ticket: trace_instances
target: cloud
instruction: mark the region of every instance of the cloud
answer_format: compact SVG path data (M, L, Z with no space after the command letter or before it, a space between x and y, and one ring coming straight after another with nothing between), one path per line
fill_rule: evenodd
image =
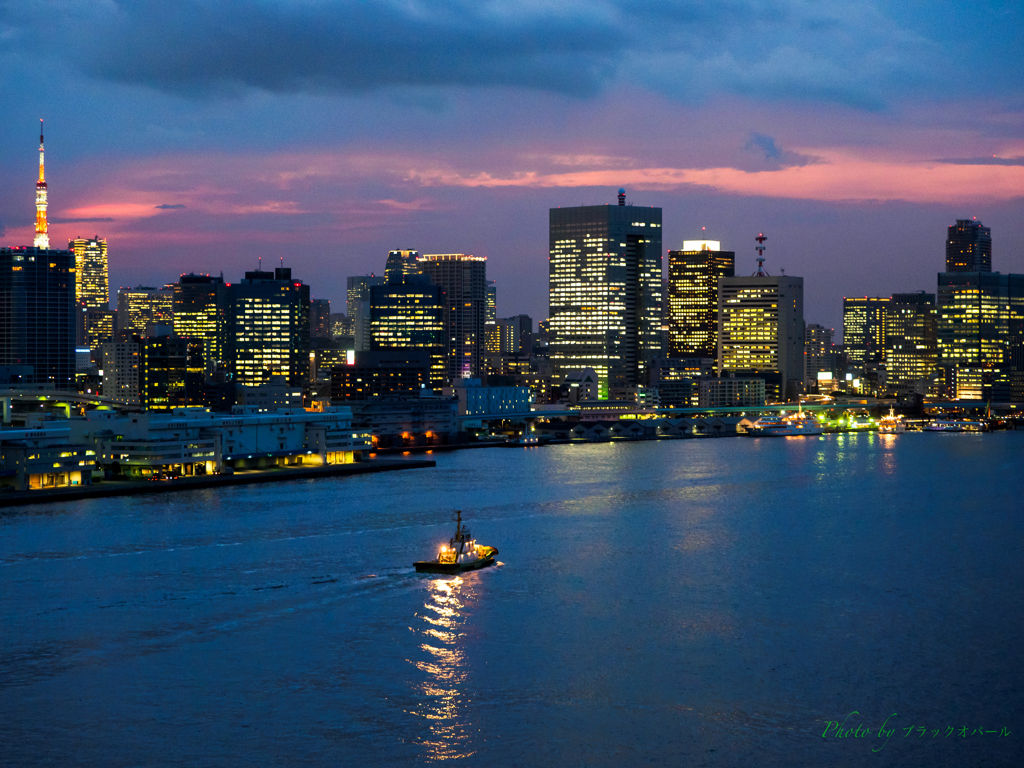
M187 206L183 204L160 204L153 207L157 209L169 210L178 209L183 209Z
M613 85L640 86L687 102L726 92L756 98L838 103L862 109L879 109L914 88L948 89L948 73L938 66L948 48L914 30L925 25L908 14L898 19L871 0L850 0L833 5L796 0L568 0L558 3L516 0L394 0L331 2L308 0L180 0L176 3L39 0L24 7L0 6L0 24L17 55L38 55L39 44L56 36L69 41L52 54L96 78L194 98L236 97L255 91L275 93L363 93L380 90L511 87L552 92L582 98L595 96Z
M819 162L818 158L783 149L779 147L774 137L754 132L750 136L743 149L749 152L756 152L764 156L763 169L776 170L784 167L808 165ZM758 171L762 168L750 169Z
M744 149L749 150L757 148L761 149L764 153L766 159L777 161L781 159L781 151L777 146L773 137L768 136L756 133L752 133Z
M1005 158L994 156L991 157L971 158L962 158L942 159L935 161L946 164L963 165L1017 166L1024 166L1024 156L1011 157Z
M100 222L112 222L116 220L114 217L94 217L72 218L58 218L50 217L49 222L53 224L89 223Z

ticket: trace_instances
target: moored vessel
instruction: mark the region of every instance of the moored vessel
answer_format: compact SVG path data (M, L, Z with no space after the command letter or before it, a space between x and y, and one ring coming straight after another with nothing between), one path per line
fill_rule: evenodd
M461 522L461 510L456 510L455 515L457 526L455 534L447 545L442 545L435 560L418 561L413 564L417 572L452 574L484 568L494 564L498 552L496 548L477 544L470 532Z
M748 429L747 434L751 436L808 436L819 435L823 434L823 429L812 414L803 412L801 408L797 413L762 416L752 425Z
M879 423L878 432L884 434L899 434L906 432L906 426L901 416L895 415L893 407L891 405L889 414L882 417Z
M987 423L983 421L974 421L950 419L934 419L924 427L924 431L955 432L978 432L987 431L988 427Z

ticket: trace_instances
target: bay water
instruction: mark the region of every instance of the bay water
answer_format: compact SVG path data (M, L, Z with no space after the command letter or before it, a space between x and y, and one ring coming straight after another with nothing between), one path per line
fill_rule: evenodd
M12 508L0 512L0 764L16 766L408 766L485 761L504 766L767 765L771 766L1014 765L1024 753L1024 514L1024 432L989 434L847 434L785 439L706 439L468 450L436 454L433 469ZM499 566L458 577L416 574L411 562L431 558L453 533L452 510L462 509L478 542L499 548Z

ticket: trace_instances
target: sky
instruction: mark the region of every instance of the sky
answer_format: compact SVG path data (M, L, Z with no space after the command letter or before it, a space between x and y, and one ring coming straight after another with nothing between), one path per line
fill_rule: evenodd
M806 321L841 329L843 297L936 289L947 227L959 218L976 218L992 229L994 270L1024 273L1024 5L1016 2L741 0L396 1L262 0L0 0L0 245L32 244L38 121L44 117L51 244L96 234L108 240L111 286L163 285L190 271L239 280L245 270L283 265L343 312L346 276L382 272L390 248L487 256L488 276L498 284L498 315L547 316L548 208L614 203L620 186L631 204L662 207L665 250L705 236L736 252L737 275L755 272L755 235L765 232L768 273L804 277Z

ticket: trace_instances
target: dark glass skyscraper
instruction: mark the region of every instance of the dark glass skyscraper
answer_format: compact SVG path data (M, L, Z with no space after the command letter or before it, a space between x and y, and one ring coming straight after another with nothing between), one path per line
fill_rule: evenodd
M601 397L607 398L610 386L642 386L647 363L660 355L662 283L661 231L662 209L625 205L625 192L620 192L619 205L589 206L549 209L549 300L550 358L558 378L575 369L593 368L599 376Z
M891 301L888 297L858 297L844 298L843 309L843 344L850 365L860 371L864 371L865 367L876 366L884 363L886 335L885 325L886 309Z
M957 220L956 224L949 227L946 243L946 272L992 272L992 244L990 228L982 226L981 222L976 220Z
M206 372L211 374L219 364L226 365L226 354L228 323L228 287L221 276L188 274L181 276L173 291L173 322L175 333L180 337L202 340Z
M444 350L444 291L438 286L433 285L426 275L399 273L388 280L387 284L371 287L371 329L373 350L414 348L426 351L429 357L429 387L442 387L446 379L446 362Z
M713 359L717 354L718 310L718 280L723 277L733 277L735 273L735 252L720 250L720 241L701 241L684 241L683 250L668 251L668 265L669 273L668 288L670 356L676 358L696 357Z
M290 386L301 386L309 379L310 361L310 291L308 286L292 278L290 268L278 268L273 272L259 270L245 273L245 279L229 287L230 305L228 344L228 362L232 367L236 383L244 385L261 385L273 374L284 375Z
M465 254L430 254L420 257L419 263L422 271L433 283L444 291L444 341L446 356L447 377L449 381L480 376L485 352L485 323L487 314L486 269L486 258Z
M75 344L76 338L75 257L72 251L30 247L2 247L0 251L0 366L32 366L32 372L24 383L51 383L59 390L75 390Z

